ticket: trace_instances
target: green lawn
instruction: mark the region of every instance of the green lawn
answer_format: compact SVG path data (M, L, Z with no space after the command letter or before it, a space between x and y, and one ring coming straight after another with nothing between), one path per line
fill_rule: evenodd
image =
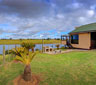
M22 42L26 42L36 44L42 44L42 40L28 40L24 39L22 40L0 40L0 44L4 44L2 45L7 44L21 44ZM61 41L59 40L44 40L44 44L50 44L57 43L61 43Z
M13 59L12 55L10 54L11 55L7 55L6 54L5 59L7 62L11 62ZM4 56L0 55L0 65L4 64L3 63L3 57Z
M32 73L39 75L41 75L42 82L41 80L40 85L96 85L96 51L94 50L95 51L78 52L74 52L63 54L52 55L44 54L39 53L33 60L31 64L32 69ZM19 64L13 63L12 62L8 64L7 63L5 67L0 67L0 85L8 85L8 81L9 83L9 85L12 85L12 82L11 82L14 78L23 73L23 71L24 65L17 63Z

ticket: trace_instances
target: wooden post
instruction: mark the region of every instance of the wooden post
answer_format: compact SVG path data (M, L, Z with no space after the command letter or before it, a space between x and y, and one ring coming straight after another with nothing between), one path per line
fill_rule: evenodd
M15 43L15 45L15 50L17 47Z
M17 50L17 47L15 43L15 50ZM16 58L16 53L15 56Z
M61 36L61 45L62 43L62 34Z
M42 38L42 54L43 52L43 48L44 40Z
M9 60L10 62L9 50L9 44L8 46L8 54Z
M5 63L5 46L3 44L3 66Z
M8 55L9 53L9 44L8 46Z

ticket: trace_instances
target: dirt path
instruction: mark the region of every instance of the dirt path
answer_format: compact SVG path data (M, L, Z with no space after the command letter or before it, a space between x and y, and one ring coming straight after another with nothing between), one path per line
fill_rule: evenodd
M23 80L22 75L18 76L17 78L13 80L14 85L38 85L40 81L40 76L36 75L33 74L32 76L32 80L27 82Z

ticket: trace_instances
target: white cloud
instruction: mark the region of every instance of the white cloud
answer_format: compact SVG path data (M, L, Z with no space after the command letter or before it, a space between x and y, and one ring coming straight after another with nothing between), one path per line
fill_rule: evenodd
M88 15L86 16L91 17L95 14L94 10L88 10L87 13Z
M61 18L60 19L64 18L64 14L57 14L57 18Z
M82 23L83 23L87 20L83 17L79 17L78 21Z

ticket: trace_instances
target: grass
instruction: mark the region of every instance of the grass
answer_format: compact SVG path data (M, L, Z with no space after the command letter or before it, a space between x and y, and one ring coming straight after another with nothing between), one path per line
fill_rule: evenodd
M14 59L13 58L12 56L14 55L10 54L5 56L5 61L10 62ZM0 55L0 65L3 64L3 57L4 56Z
M51 55L45 54L40 54L42 53L37 54L37 55L33 60L31 64L32 72L32 73L41 75L42 81L41 80L40 85L96 85L96 51L87 51L85 52L72 52L64 54ZM12 82L11 82L14 78L23 73L24 65L18 63L18 64L10 62L9 64L6 64L5 68L4 66L0 67L0 85L8 85L8 82L10 83L9 85L12 85Z
M22 40L0 40L0 44L4 44L2 45L7 44L21 44L22 42L26 42L36 44L42 44L42 40L28 40L24 39ZM57 43L61 43L60 40L44 40L44 44L50 44Z

